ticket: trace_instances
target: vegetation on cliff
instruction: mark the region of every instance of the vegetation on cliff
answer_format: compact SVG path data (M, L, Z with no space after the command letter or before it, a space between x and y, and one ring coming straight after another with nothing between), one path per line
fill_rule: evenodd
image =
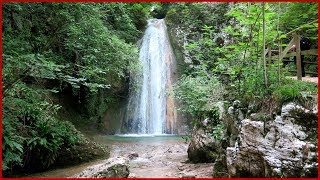
M177 84L176 95L185 104L189 107L195 107L186 111L194 116L194 108L202 108L202 104L189 97L197 97L199 87L194 83L194 91L185 88L183 84L193 83L193 79L198 79L197 83L209 81L211 79L218 78L225 88L224 100L231 102L237 99L247 103L251 101L267 101L272 99L281 105L282 103L290 101L298 101L307 93L317 93L317 86L313 83L298 81L285 78L289 73L287 67L283 67L283 63L274 62L264 66L262 54L263 45L277 46L279 37L283 40L281 46L285 47L291 39L291 34L287 33L297 28L296 32L310 39L312 49L317 49L317 30L318 26L316 21L317 17L317 3L195 3L177 3L171 5L167 13L166 19L172 36L176 38L183 50L185 64L185 68L183 78ZM213 92L207 91L202 97L210 96ZM205 73L198 73L200 68ZM211 83L204 83L208 88ZM309 66L305 68L315 68L315 66ZM262 28L264 23L265 28L265 33ZM309 60L316 62L315 58ZM185 78L184 76L189 76L193 78ZM179 19L175 18L179 15Z
M83 161L101 156L107 156L107 152L86 140L69 121L77 118L60 115L74 112L79 115L80 121L74 125L84 124L97 127L101 117L112 101L117 101L118 96L126 93L126 81L129 74L139 71L138 52L135 43L142 34L150 8L150 4L100 3L4 3L3 8L3 99L3 171L5 175L14 175L17 170L26 170L30 171L46 169L62 159L69 159L65 164Z

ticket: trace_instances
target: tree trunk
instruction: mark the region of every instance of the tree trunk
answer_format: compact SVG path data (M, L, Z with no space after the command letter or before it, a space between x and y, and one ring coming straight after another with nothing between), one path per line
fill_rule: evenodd
M265 47L266 46L265 43L265 1L263 4L262 10L263 10L262 14L263 18L263 28L262 26L263 30L263 55L262 53L263 57L263 64L264 80L265 86L268 87L267 69L266 62Z

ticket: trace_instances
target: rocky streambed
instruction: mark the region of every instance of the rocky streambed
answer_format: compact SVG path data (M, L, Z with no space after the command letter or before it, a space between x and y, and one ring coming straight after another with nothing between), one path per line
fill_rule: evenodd
M182 137L173 136L153 137L127 137L105 136L96 136L92 139L97 142L107 144L111 149L111 154L109 159L101 160L80 165L66 168L51 170L46 172L34 174L28 177L127 177L131 178L136 177L186 177L191 178L196 177L212 177L213 167L213 163L200 163L194 164L188 162L188 156L187 151L188 145Z
M193 164L188 162L187 152L188 144L180 137L169 136L167 137L141 137L131 138L125 137L114 139L114 141L109 143L112 149L110 158L94 166L89 167L80 173L79 173L72 177L149 177L212 177L213 168L212 163L205 163ZM96 137L95 141L107 141L108 137ZM117 171L117 174L113 173Z

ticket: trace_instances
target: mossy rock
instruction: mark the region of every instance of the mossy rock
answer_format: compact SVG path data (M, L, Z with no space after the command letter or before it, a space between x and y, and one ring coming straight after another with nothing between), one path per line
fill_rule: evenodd
M291 118L292 116L295 120L295 124L296 123L309 129L313 127L317 127L318 121L318 117L316 113L310 112L305 112L305 110L303 109L297 108L290 111Z
M121 164L117 164L108 168L104 171L98 173L97 176L97 177L102 178L127 178L129 175L129 170L127 165Z
M202 147L203 148L194 149L192 150L188 149L188 157L191 162L196 163L205 163L214 162L216 159L218 155L213 152L214 151L208 148Z
M315 144L318 142L318 138L317 140L318 134L317 135L318 129L318 116L316 113L310 112L306 112L302 109L293 109L295 110L291 110L290 113L291 117L294 118L296 124L297 124L303 127L304 128L307 135L307 140L310 141Z
M226 157L225 155L221 155L214 163L213 168L213 177L219 177L224 178L222 177L226 178L229 177L226 161Z
M102 146L94 142L88 141L89 140L84 140L84 141L78 144L71 148L65 148L61 149L59 154L53 166L66 166L73 165L85 162L88 162L96 159L103 158L108 158L110 155L110 151L107 146Z
M265 122L273 120L272 115L265 113L259 112L261 113L257 113L251 114L250 120L251 119L253 121L260 121Z

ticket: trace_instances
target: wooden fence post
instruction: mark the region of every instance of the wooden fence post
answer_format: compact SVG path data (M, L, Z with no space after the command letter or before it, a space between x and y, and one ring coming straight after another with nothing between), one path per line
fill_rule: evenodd
M298 80L302 80L302 73L301 58L300 40L300 38L298 34L294 34L295 43L296 47L296 60L297 74L297 78Z

